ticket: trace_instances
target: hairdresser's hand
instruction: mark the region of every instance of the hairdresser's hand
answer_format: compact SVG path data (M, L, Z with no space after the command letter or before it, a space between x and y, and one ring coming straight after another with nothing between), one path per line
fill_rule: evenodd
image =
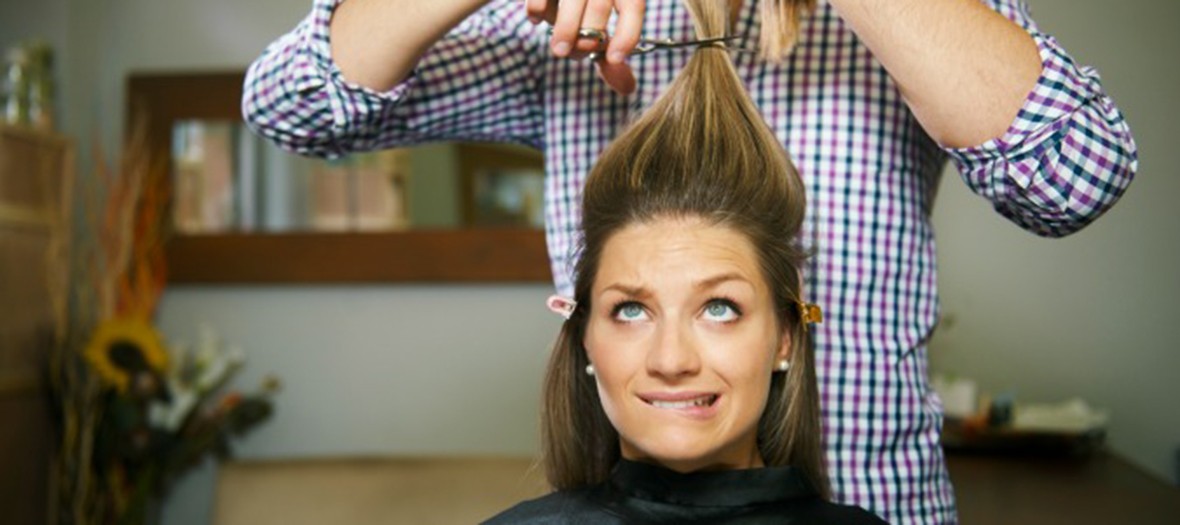
M636 89L635 75L626 60L639 42L645 9L645 0L525 0L528 15L535 24L545 20L554 27L550 45L555 56L563 58L581 58L592 52L600 53L596 63L601 77L611 88L622 94L629 94ZM616 33L609 36L605 45L592 39L577 39L579 28L606 29L612 12L618 12Z

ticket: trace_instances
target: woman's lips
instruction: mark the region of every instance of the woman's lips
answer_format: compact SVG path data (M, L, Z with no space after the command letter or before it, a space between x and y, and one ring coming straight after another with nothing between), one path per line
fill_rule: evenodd
M710 417L716 413L717 403L720 397L718 393L702 392L652 392L643 393L638 396L643 402L652 407L664 411L668 411L692 417L697 419Z

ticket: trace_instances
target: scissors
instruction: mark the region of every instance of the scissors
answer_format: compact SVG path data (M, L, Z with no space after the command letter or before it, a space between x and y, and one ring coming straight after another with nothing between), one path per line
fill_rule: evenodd
M741 37L733 36L722 37L684 41L675 41L671 39L655 39L641 38L637 46L631 51L630 56L639 56L662 50L698 47L714 44L734 42L741 39ZM606 31L590 28L580 28L577 35L578 39L593 39L600 45L606 43L607 37ZM725 49L741 52L754 53L755 50L743 48L729 48ZM592 60L600 59L600 51L595 51L586 56ZM551 35L553 30L549 29Z

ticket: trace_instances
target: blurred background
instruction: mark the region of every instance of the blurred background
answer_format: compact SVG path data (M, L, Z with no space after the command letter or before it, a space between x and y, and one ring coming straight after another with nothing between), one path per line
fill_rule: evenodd
M1180 306L1180 216L1174 203L1180 189L1175 137L1180 136L1180 67L1180 38L1172 28L1180 16L1180 4L1163 0L1027 0L1042 30L1055 36L1080 63L1094 66L1134 131L1141 159L1138 178L1114 210L1086 230L1060 241L1037 238L1008 223L967 190L953 170L945 174L935 210L943 320L930 346L931 374L972 378L980 392L1045 403L1077 398L1110 414L1104 437L1108 449L1160 483L1180 484L1180 380ZM541 306L552 288L543 279L502 282L411 282L375 284L261 284L175 283L165 289L156 323L169 340L195 340L202 324L214 325L222 338L240 347L247 363L233 383L252 386L271 373L283 379L273 418L237 442L237 456L248 459L390 456L475 456L530 457L537 449L537 411L540 374L560 321ZM241 71L276 37L292 28L310 9L311 0L39 0L35 2L0 1L0 49L39 37L56 50L58 132L75 140L79 175L89 173L95 147L115 156L124 133L128 75L165 72ZM431 189L415 177L448 162L458 145L442 145L408 158L406 191L375 206L404 211L405 221L380 224L392 231L413 225L478 226L453 188L465 187L463 168L447 170L446 190ZM209 461L181 480L162 511L167 525L210 523L217 475L216 463ZM504 177L522 190L509 204L511 225L530 227L528 169L509 165L479 176ZM334 213L358 207L346 198L326 206ZM314 212L286 211L293 221L314 222ZM360 224L335 216L322 230ZM453 209L446 218L411 217L443 208ZM217 230L217 218L205 225L197 220L193 232ZM234 132L187 130L188 137ZM186 151L183 134L173 152L180 159ZM348 266L357 262L342 256L334 263Z

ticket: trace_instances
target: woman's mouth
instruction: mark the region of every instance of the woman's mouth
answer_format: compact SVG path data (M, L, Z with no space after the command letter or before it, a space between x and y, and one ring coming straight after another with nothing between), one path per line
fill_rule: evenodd
M656 408L672 410L686 410L706 408L712 407L716 403L720 396L716 394L684 393L680 394L662 393L655 393L653 394L643 394L639 396L645 403Z

